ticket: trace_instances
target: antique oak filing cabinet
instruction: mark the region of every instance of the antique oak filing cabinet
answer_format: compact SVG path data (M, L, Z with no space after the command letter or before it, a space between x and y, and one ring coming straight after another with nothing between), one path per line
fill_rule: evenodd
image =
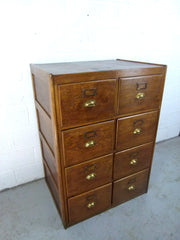
M117 59L117 60L63 63L45 64L31 64L31 69L41 145L42 151L45 178L62 219L65 228L142 194L147 192L160 109L166 71L166 65L151 64Z

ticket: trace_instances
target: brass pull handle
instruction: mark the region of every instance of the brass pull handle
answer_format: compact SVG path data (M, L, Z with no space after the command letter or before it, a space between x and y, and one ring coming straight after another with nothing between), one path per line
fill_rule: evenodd
M130 161L130 165L136 165L137 163L137 159L133 159Z
M86 141L85 146L86 148L91 147L93 147L95 145L95 141L93 140L91 140L87 142Z
M96 176L96 174L94 173L92 173L86 176L87 181L88 180L94 179Z
M95 202L92 202L87 205L87 206L89 209L94 207L95 206Z
M130 191L135 190L135 186L133 185L132 185L128 187L129 192Z
M145 93L140 92L140 94L139 92L136 96L136 99L140 100L144 98L145 97Z
M84 107L95 107L96 105L96 100L89 100L84 103Z
M133 132L134 135L137 135L141 133L141 129L140 128L136 128Z

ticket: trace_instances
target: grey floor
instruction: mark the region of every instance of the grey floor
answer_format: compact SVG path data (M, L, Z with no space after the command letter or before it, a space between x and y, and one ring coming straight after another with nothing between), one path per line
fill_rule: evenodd
M154 158L148 193L85 221L75 225L65 230L64 229L44 180L41 180L31 183L9 190L0 193L0 240L41 240L86 240L145 240L180 240L180 189L179 185L180 179L180 137L164 142L160 143L156 145Z

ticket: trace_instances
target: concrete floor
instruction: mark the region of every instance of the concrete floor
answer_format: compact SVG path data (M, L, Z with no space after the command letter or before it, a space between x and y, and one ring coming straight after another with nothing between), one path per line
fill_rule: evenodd
M65 230L64 229L54 204L44 180L41 180L31 183L9 190L0 193L0 240L53 240L106 240L180 240L180 189L179 185L180 179L180 137L163 142L156 145L153 165L148 193L85 221L75 225Z

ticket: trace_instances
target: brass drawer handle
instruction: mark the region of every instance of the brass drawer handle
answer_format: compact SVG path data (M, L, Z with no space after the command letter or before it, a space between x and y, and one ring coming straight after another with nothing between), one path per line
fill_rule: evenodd
M145 93L140 92L140 94L139 92L136 96L136 99L140 100L144 98L145 97Z
M95 202L92 202L87 205L87 206L89 209L94 207L95 206Z
M141 129L140 128L136 128L133 132L134 135L137 135L141 133Z
M137 159L133 159L130 161L130 165L136 165L137 163Z
M131 191L135 190L135 186L133 185L132 185L128 187L128 190Z
M96 174L94 173L92 173L86 176L87 181L88 180L94 179L96 176Z
M96 100L89 100L84 103L84 107L95 107L96 105Z
M93 147L95 145L95 141L93 140L91 140L87 142L86 141L85 146L86 148Z

